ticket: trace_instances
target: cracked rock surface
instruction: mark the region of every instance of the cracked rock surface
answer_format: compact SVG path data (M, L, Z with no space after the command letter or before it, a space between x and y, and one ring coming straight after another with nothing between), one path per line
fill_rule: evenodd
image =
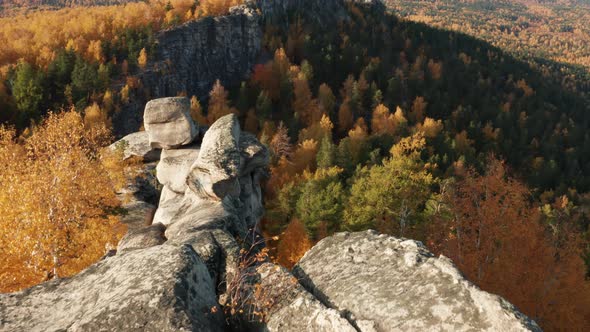
M308 290L325 305L342 313L361 331L429 331L433 330L452 331L540 331L539 327L503 298L483 291L464 278L449 259L443 257L435 257L420 242L378 234L372 231L353 233L339 233L323 240L306 253L292 272Z

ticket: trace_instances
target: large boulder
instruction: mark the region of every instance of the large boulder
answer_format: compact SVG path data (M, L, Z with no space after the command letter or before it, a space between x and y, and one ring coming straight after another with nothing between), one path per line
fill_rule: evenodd
M220 200L229 195L235 196L239 195L240 189L238 178L242 162L242 158L239 145L241 131L236 114L229 114L215 121L205 134L202 141L200 153L198 158L192 166L188 176L187 182L190 189L199 196L210 199Z
M145 249L132 251L107 258L69 279L61 279L36 286L17 293L0 295L0 330L7 331L190 331L222 331L225 325L224 318L218 305L215 291L216 287L205 265L190 246L171 246L166 244Z
M358 327L367 326L367 330L388 331L431 330L465 331L541 331L536 323L518 311L515 307L499 296L484 292L463 277L450 260L444 257L435 257L420 242L397 238L370 231L355 233L340 233L321 241L305 254L292 273L324 304L346 314L350 321L359 322Z
M171 190L178 193L184 193L187 188L187 176L193 164L198 157L200 151L199 146L193 144L188 146L183 147L176 149L166 149L162 151L161 158L157 166L156 171L158 181L163 185L167 187Z
M144 120L144 126L149 135L149 141L152 148L170 149L190 144L198 136L198 129L190 115L190 101L185 97L169 97L151 100L145 105Z

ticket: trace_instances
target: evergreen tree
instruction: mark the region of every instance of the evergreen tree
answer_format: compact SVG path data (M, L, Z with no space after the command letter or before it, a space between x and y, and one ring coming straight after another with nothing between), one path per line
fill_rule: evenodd
M256 115L258 116L259 120L263 121L268 118L272 116L272 104L267 92L265 91L261 91L258 96L256 102Z
M15 72L15 77L12 86L12 91L16 104L17 108L20 112L19 117L19 123L22 125L26 125L29 119L34 119L39 117L41 113L40 108L44 99L43 92L43 74L37 71L27 62L21 61L18 65Z
M352 186L349 201L344 216L346 227L352 230L359 230L373 228L377 228L381 231L401 236L414 224L421 221L423 207L431 196L430 187L435 181L420 159L420 154L425 144L424 138L420 134L404 139L392 148L392 157L386 160L382 166L365 167L359 170Z
M336 149L334 144L329 136L325 135L321 141L320 146L317 157L317 164L318 168L328 168L334 166L336 154Z
M300 195L296 205L296 214L304 223L307 229L311 231L315 236L321 225L325 223L329 231L333 231L338 228L342 218L343 204L345 191L339 179L342 169L333 166L333 168L321 169L317 170L313 175L309 175L309 180L302 185Z
M77 56L71 77L72 87L72 94L73 100L79 110L85 107L79 107L80 105L84 106L88 98L98 85L98 74L96 68L91 64L84 60L81 56Z

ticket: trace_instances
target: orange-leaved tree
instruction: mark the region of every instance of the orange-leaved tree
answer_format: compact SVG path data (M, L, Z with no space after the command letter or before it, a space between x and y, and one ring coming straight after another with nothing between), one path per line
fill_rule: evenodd
M207 118L207 122L212 125L216 120L228 114L233 113L237 114L238 110L234 108L229 106L228 93L225 89L221 84L219 80L217 80L212 88L209 95L210 97Z
M531 204L531 194L525 184L507 175L503 162L491 158L485 175L479 175L472 169L466 170L463 177L448 194L449 211L446 221L441 221L432 226L438 230L431 233L430 245L433 250L451 258L467 278L485 290L503 296L536 321L546 330L556 330L565 326L574 330L581 330L590 323L590 283L585 280L585 267L581 255L580 236L570 228L562 228L563 232L567 232L567 245L556 245L540 219L539 209Z
M278 263L287 268L292 268L307 251L312 247L312 243L309 238L307 231L303 223L294 217L288 225L281 237L277 250L277 257Z
M42 125L34 129L29 137L16 138L14 130L0 127L0 214L0 244L0 292L13 291L55 278L73 275L97 260L111 248L115 248L124 229L113 211L120 205L115 193L115 177L109 177L111 170L103 161L104 156L97 148L104 139L106 130L95 127L87 128L79 114L74 111L50 114Z

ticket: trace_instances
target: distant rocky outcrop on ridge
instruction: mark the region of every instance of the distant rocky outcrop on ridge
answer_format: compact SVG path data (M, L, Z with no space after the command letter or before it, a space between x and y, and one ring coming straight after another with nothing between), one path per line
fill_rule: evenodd
M201 99L206 98L214 82L219 79L226 86L234 85L247 78L258 58L261 50L262 29L260 25L260 16L251 7L241 6L234 9L229 15L217 17L208 17L188 22L179 26L162 31L156 37L156 47L153 61L137 76L143 88L142 93L133 95L122 111L114 115L113 122L115 133L120 136L136 131L140 128L143 118L143 107L149 98L175 96L184 93L197 96Z
M132 182L126 192L136 197L125 204L129 214L123 219L131 228L119 244L117 253L109 255L74 277L50 281L16 293L0 295L0 331L222 331L237 327L226 323L230 318L220 304L228 302L228 286L246 271L251 278L244 278L244 285L257 284L265 299L265 323L239 325L239 330L266 331L405 331L414 330L481 331L539 331L539 327L502 298L482 291L464 278L447 258L433 256L419 242L380 235L374 232L340 233L321 241L302 258L292 273L268 261L261 261L245 268L241 263L248 257L241 248L254 254L263 247L254 240L263 210L260 182L264 178L269 158L268 150L252 135L241 130L235 114L222 117L205 131L192 132L197 127L188 116L188 103L181 98L166 98L148 103L145 112L146 121L148 132L135 134L112 147L124 149L125 155L144 159L146 174L153 170L154 147L164 146L157 169L157 179L163 187L152 225L143 225L144 218L153 206L153 193L147 194L144 186Z
M228 15L216 17L207 17L189 22L160 32L156 37L155 54L149 54L154 58L142 72L137 75L142 87L140 94L134 94L129 103L125 104L121 112L114 113L113 122L116 136L120 137L139 130L143 117L143 107L149 99L185 94L189 96L195 95L201 100L207 99L212 86L218 78L225 87L234 86L248 78L255 64L266 61L268 55L263 54L262 41L264 24L268 22L279 25L288 25L288 14L302 13L327 25L334 25L340 20L346 19L345 0L245 0L244 4L231 8ZM382 4L377 0L349 0L352 2Z

